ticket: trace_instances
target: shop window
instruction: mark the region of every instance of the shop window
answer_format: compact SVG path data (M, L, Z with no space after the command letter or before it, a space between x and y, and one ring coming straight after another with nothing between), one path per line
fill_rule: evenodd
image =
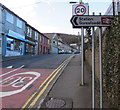
M30 44L27 43L26 46L26 53L31 54L35 53L34 52L34 46Z
M7 45L6 52L6 56L13 56L22 55L23 51L23 42L20 41L15 39L7 38Z
M14 20L13 19L13 15L8 12L6 14L6 21L7 21L13 24Z
M21 20L17 18L17 27L21 28L22 30L22 21Z

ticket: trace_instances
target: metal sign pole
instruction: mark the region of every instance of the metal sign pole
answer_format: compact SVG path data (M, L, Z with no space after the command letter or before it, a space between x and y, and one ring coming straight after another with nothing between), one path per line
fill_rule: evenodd
M104 108L103 107L103 82L102 69L102 27L99 27L99 53L100 67L100 109Z
M81 40L82 39L81 41L82 47L82 76L81 74L82 81L81 85L84 85L84 28L82 26L81 31L81 35L82 33L81 38L82 36Z
M95 38L94 31L94 27L92 27L92 107L94 110L95 106Z

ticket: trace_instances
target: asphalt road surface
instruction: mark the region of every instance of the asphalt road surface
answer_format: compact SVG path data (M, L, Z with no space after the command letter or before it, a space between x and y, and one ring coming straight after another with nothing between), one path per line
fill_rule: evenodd
M22 68L27 68L42 69L56 69L64 60L70 56L72 55L70 54L59 54L57 55L43 55L35 56L31 56L27 58L22 58L18 59L5 62L3 62L2 67L5 68L10 67L14 68L18 68L22 66L23 65L25 66Z
M22 108L26 107L31 104L30 103L30 102L33 98L35 103L37 99L34 98L37 96L39 98L38 96L42 95L46 89L51 80L54 78L54 74L56 74L63 66L63 62L71 56L73 55L71 54L59 54L57 55L41 55L24 57L13 60L3 62L2 67L2 74L0 74L0 88L2 87L2 89L0 89L0 95L1 93L0 97L2 101L2 107L5 108Z

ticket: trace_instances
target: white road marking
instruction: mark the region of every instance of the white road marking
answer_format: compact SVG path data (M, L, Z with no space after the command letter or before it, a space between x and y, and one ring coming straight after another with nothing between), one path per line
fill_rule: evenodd
M41 74L37 72L24 72L22 73L18 73L6 78L7 79L2 80L4 81L8 80L10 78L14 77L18 75L30 75L28 74L33 75L37 76L30 81L30 82L25 85L23 85L23 87L17 90L11 91L2 92L1 90L0 95L0 97L10 96L18 93L23 91L24 90L30 85L39 77L41 76ZM15 82L10 84L12 85L14 85L18 83L19 82L16 82L12 81ZM26 78L25 76L23 80L20 80L22 81ZM1 86L2 86L2 82L0 85ZM28 77L27 76L27 78L28 78ZM30 76L30 78L31 78L31 77ZM10 86L10 85L9 84L9 86ZM13 87L14 87L15 86L13 86Z
M8 68L13 68L13 66L7 66L9 67L5 67Z
M13 70L8 72L1 75L0 76L1 77L13 72L18 70L24 67L24 65L22 65L22 66Z

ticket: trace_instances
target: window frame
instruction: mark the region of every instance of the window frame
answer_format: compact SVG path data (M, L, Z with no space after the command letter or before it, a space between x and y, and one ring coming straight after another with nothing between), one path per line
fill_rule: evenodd
M23 24L22 19L21 21L18 17L17 19L17 23L16 26L21 29L22 29Z
M7 11L6 12L6 21L12 24L14 23L14 18L13 14L12 14Z

